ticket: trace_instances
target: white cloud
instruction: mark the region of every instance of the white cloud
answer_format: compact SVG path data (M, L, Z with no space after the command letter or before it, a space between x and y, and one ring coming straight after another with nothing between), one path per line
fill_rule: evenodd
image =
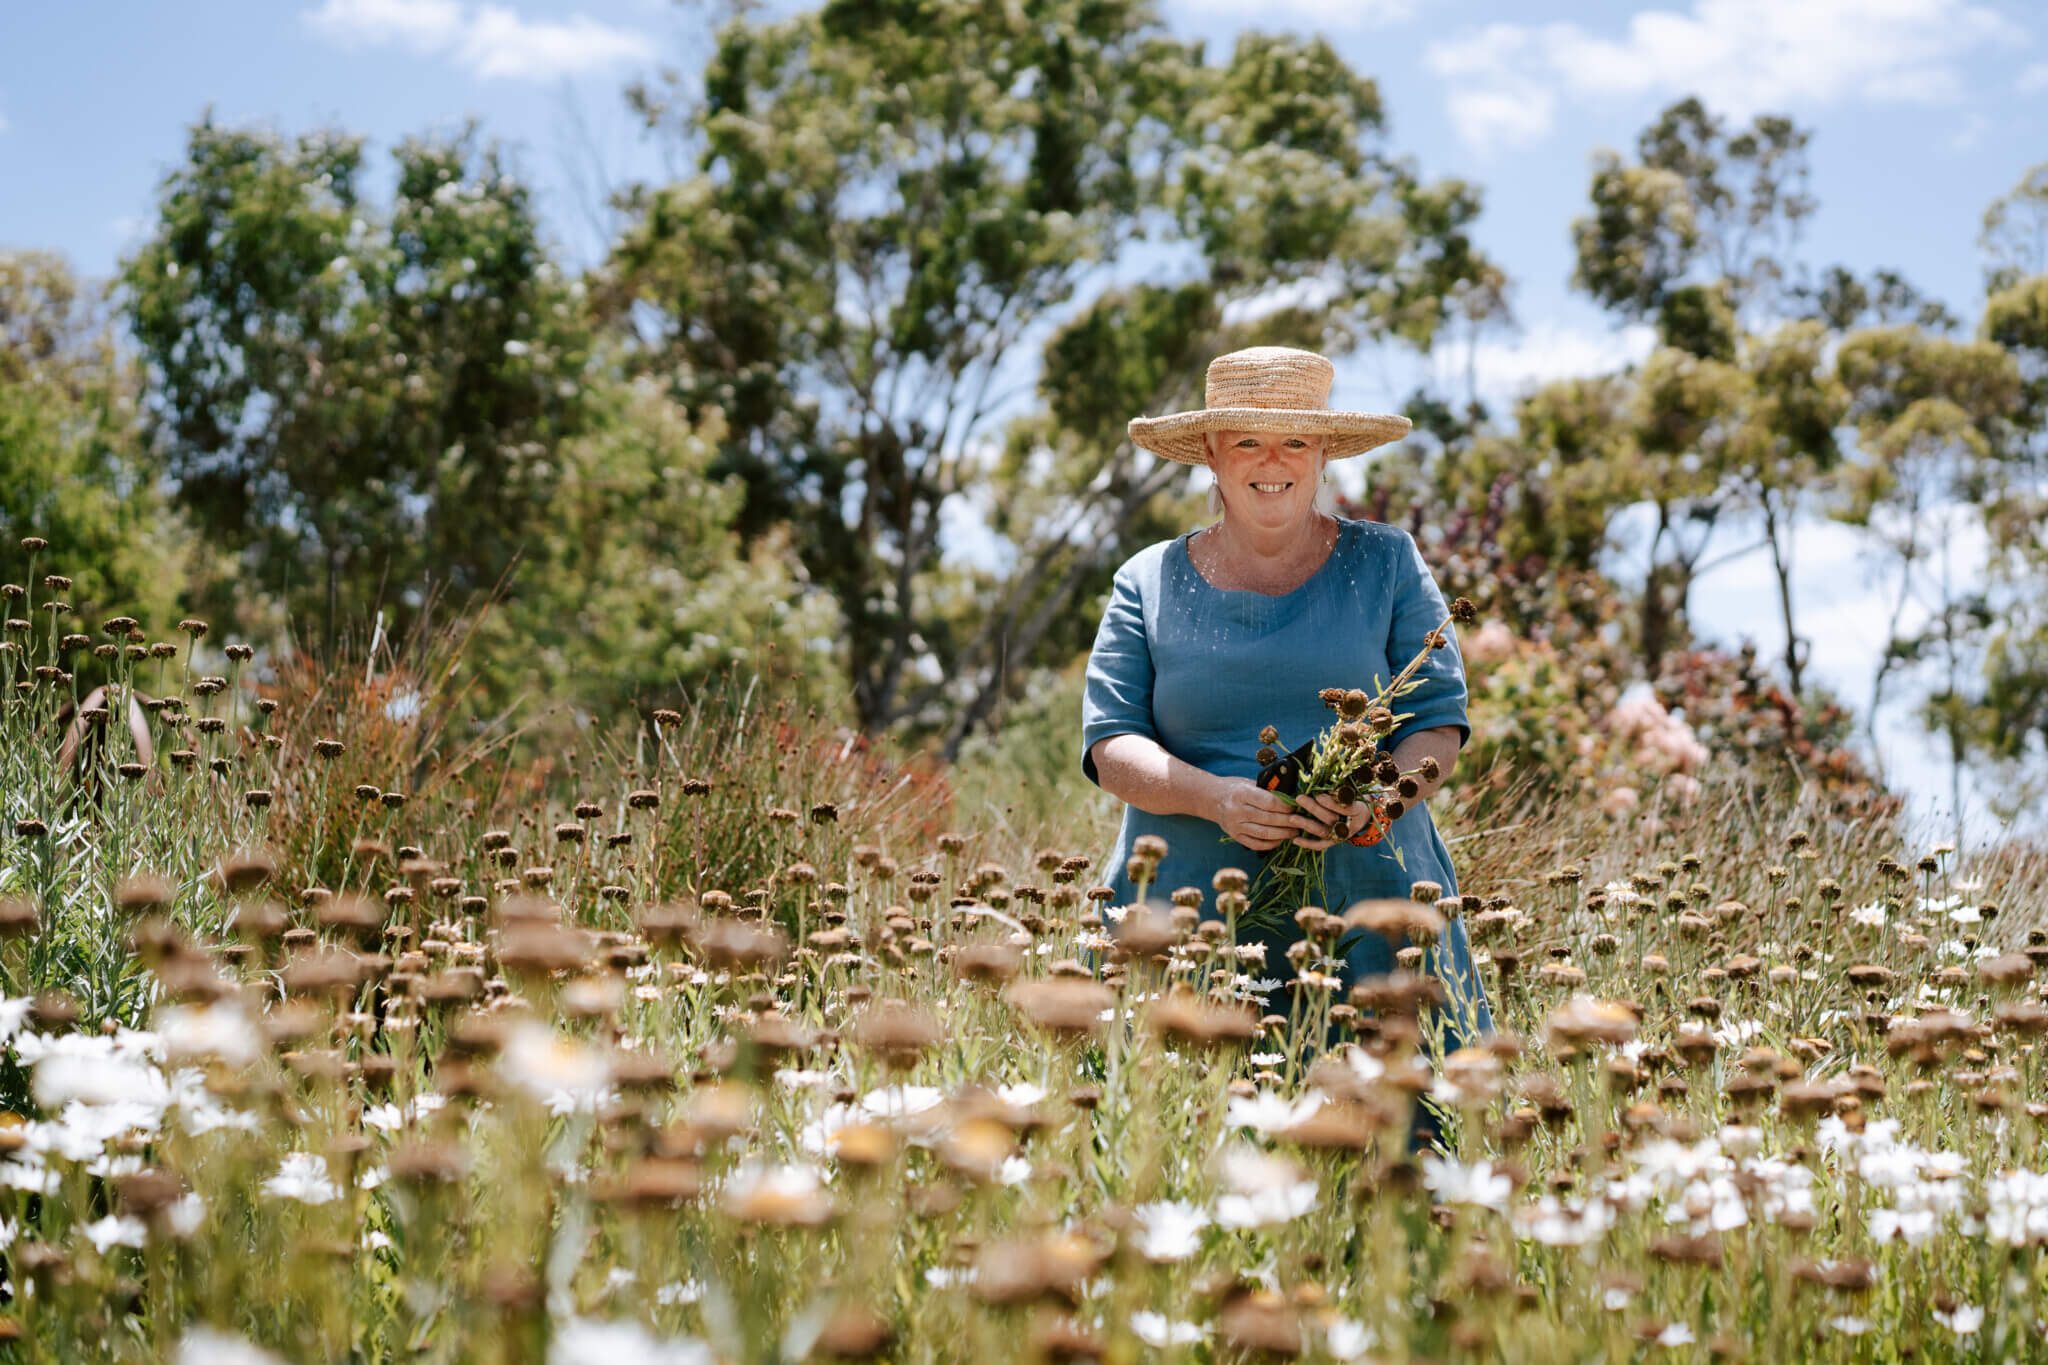
M1257 22L1267 25L1295 23L1322 29L1346 29L1393 24L1407 20L1416 11L1416 0L1266 0L1257 7ZM1191 13L1245 19L1248 9L1241 0L1180 0L1180 7Z
M359 47L397 43L425 52L440 50L455 42L463 29L463 9L453 0L324 0L320 8L305 15L306 24L344 46Z
M1431 44L1425 55L1426 64L1450 86L1447 98L1453 124L1462 140L1477 148L1523 145L1547 135L1553 122L1556 101L1552 80L1529 57L1532 29L1500 22L1460 38Z
M490 4L478 7L457 52L463 64L481 77L542 78L597 69L622 62L652 58L652 42L642 34L605 25L584 15L575 15L565 22L527 21L511 10Z
M1534 85L1513 89L1481 89L1457 92L1449 99L1453 123L1461 139L1476 147L1524 145L1546 135L1554 122L1555 99L1552 93Z
M444 54L478 78L544 79L580 73L654 56L653 41L637 31L613 27L579 13L560 20L528 20L509 8L492 4L467 6L455 0L325 0L303 17L308 26L336 43L350 48L398 45L422 54Z
M1582 329L1546 321L1524 330L1512 338L1482 340L1474 349L1469 363L1480 398L1498 406L1545 383L1567 378L1610 373L1648 357L1655 344L1655 329L1639 324L1616 329ZM1453 348L1444 354L1443 361L1463 369L1464 355Z
M1327 279L1311 276L1275 285L1251 296L1227 302L1221 311L1221 321L1229 327L1254 323L1282 309L1314 309L1326 306L1336 294L1336 285Z
M1428 46L1426 65L1450 84L1449 109L1460 136L1477 148L1530 142L1549 130L1557 96L1606 97L1699 95L1713 109L1740 118L1760 112L1861 100L1931 104L1956 100L1963 91L1957 60L1987 43L2023 41L2025 35L1990 7L1967 0L1693 0L1689 10L1649 10L1633 16L1620 36L1605 36L1566 21L1538 26L1501 23Z
M2048 87L2048 61L2040 61L2028 64L2015 79L2015 90L2020 93L2033 93Z

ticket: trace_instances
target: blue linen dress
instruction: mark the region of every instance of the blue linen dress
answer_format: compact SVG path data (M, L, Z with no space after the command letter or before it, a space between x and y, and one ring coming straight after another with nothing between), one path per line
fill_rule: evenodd
M1423 646L1425 634L1447 618L1444 599L1411 534L1398 526L1340 517L1338 541L1321 567L1304 583L1283 595L1214 588L1192 565L1187 546L1193 531L1138 551L1117 570L1086 670L1081 745L1083 773L1100 786L1089 750L1098 739L1123 732L1144 735L1193 766L1224 776L1255 777L1260 728L1271 723L1279 732L1281 753L1312 738L1336 718L1317 696L1322 687L1374 689L1391 679ZM1227 865L1257 876L1261 857L1200 816L1155 815L1126 804L1116 844L1100 866L1120 905L1136 899L1126 868L1136 838L1154 833L1168 844L1152 893L1162 899L1183 886L1201 891L1204 917L1214 919L1212 877ZM1427 879L1458 895L1448 851L1424 802L1408 809L1376 846L1334 845L1325 861L1327 910L1339 914L1361 898L1407 896L1413 881ZM1422 683L1392 706L1404 718L1380 744L1384 753L1418 730L1454 724L1468 740L1467 692L1455 630L1447 628L1451 643L1431 654L1415 675ZM1493 1024L1460 918L1455 918L1428 961L1451 997L1450 1044L1473 1041L1452 1020L1461 1015L1489 1033ZM1375 934L1353 934L1341 973L1346 991L1354 979L1392 970L1392 949ZM1286 979L1285 943L1268 939L1266 976Z

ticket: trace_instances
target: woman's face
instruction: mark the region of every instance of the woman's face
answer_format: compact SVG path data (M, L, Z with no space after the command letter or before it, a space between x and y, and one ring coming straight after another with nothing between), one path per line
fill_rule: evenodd
M1278 530L1305 523L1310 518L1323 465L1324 437L1283 433L1220 431L1208 433L1212 467L1228 518L1257 528Z

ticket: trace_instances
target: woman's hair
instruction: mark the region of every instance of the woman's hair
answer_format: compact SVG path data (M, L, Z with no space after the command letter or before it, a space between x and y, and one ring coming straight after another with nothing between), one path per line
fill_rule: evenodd
M1327 480L1328 456L1324 454L1315 501L1315 509L1334 516L1338 512L1336 487ZM1216 481L1212 464L1208 503L1209 513L1213 516L1221 516L1224 509L1219 487Z

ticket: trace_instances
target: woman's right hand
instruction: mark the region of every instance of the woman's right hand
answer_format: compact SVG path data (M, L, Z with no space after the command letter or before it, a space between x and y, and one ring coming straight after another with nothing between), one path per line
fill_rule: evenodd
M1213 803L1212 820L1233 840L1254 851L1266 851L1304 835L1318 839L1330 837L1328 827L1312 816L1295 808L1288 798L1261 788L1248 777L1223 777Z

